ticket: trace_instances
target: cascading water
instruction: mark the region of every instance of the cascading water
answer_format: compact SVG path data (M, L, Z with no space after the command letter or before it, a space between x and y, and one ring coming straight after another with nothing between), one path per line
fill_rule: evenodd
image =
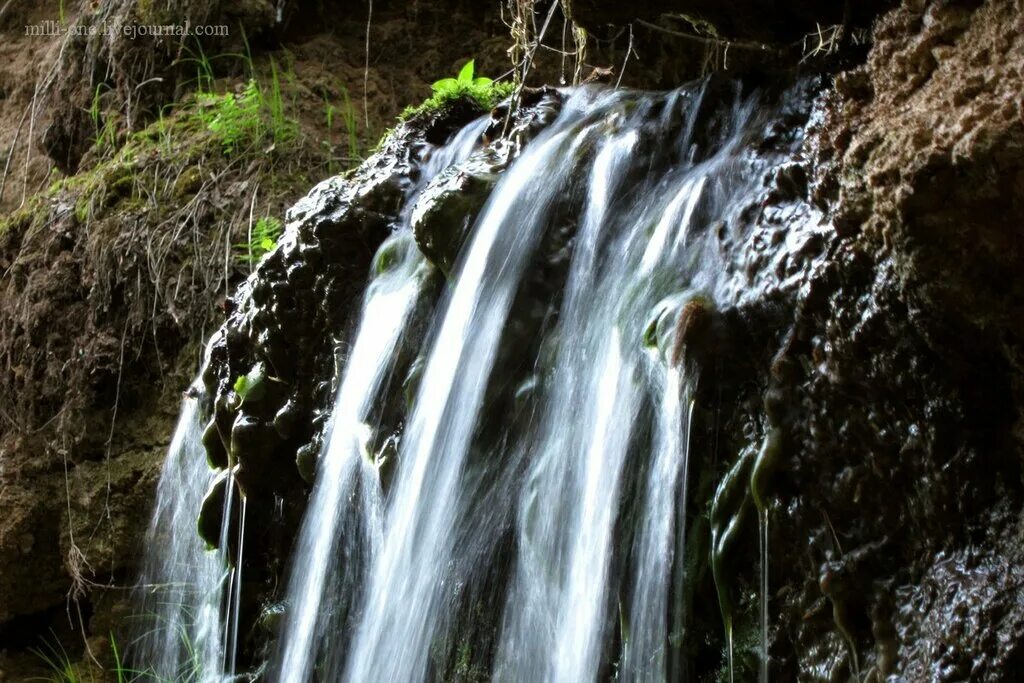
M477 213L453 267L421 240L418 218L433 210L432 180L454 179L476 189L472 161L502 156L493 140L476 149L487 121L477 121L432 154L404 190L389 238L377 253L353 342L345 355L312 493L290 564L285 616L268 674L279 681L414 681L488 677L501 681L677 680L687 678L687 658L694 647L690 537L701 514L691 506L691 469L714 458L693 445L703 375L691 353L714 310L739 300L746 285L729 250L744 242L742 213L762 199L768 153L750 150L771 136L772 119L730 84L717 83L658 94L584 87L561 93L561 112L530 142L501 174L486 199L455 201L461 214L440 213L449 223ZM719 594L731 669L732 614L723 561L751 494L763 509L763 492L749 479L751 457L730 471L701 532ZM767 558L761 581L762 680L767 677ZM440 275L451 274L434 311L433 328L422 339L418 320L432 308ZM389 422L388 461L382 464L380 405L402 414ZM217 656L230 661L240 626L220 623L229 645ZM401 383L409 401L403 412L392 398ZM236 576L226 603L237 602L240 582ZM425 349L414 364L409 357L412 348Z
M395 235L382 246L374 263L378 275L369 286L359 324L336 399L315 488L297 548L287 599L289 607L278 674L281 681L306 681L317 660L331 616L322 608L328 584L351 596L365 581L366 568L376 554L381 538L381 487L376 463L367 451L371 408L392 369L395 351L406 329L407 322L423 290L426 262L413 243L409 220L415 197L438 172L467 156L477 143L487 121L483 119L463 129L448 145L434 152L402 213L402 223Z
M667 605L675 550L685 548L689 447L689 429L693 414L693 401L684 397L683 374L679 368L669 368L663 381L664 387L658 416L654 456L644 488L644 513L636 546L637 561L632 592L631 628L630 638L623 649L622 680L666 680L668 675L666 639L669 629Z
M550 132L532 146L504 177L480 220L456 276L456 284L434 341L400 456L398 480L385 524L384 546L372 569L367 604L356 634L346 680L419 680L425 676L430 646L441 621L441 592L452 549L460 479L479 408L512 299L543 224L548 206L567 179L565 167L551 162L572 150L568 134L557 121Z
M619 312L613 301L604 312L589 307L591 294L605 300L611 289L597 294L595 288L603 286L598 271L608 209L636 138L633 130L607 142L598 154L591 175L587 212L575 248L559 336L575 341L564 346L556 364L534 464L525 487L520 512L520 564L509 599L498 672L514 680L542 680L552 675L578 681L593 658L590 630L604 599L606 565L604 561L614 510L619 473L629 440L629 429L638 406L632 368L623 362L622 332L613 320ZM618 290L622 277L603 282ZM583 517L590 522L584 531L579 523ZM582 367L595 369L585 378Z
M667 295L693 285L698 272L713 275L714 263L702 262L688 251L687 233L708 174L722 180L721 162L729 160L733 131L717 154L696 163L691 135L693 115L675 99L634 101L622 95L609 98L602 114L622 128L621 138L611 137L597 157L590 183L588 214L578 236L559 336L566 341L553 369L538 444L520 504L519 563L508 598L498 672L503 679L557 681L593 680L598 676L605 625L610 615L609 598L616 589L609 577L625 455L645 438L639 418L646 398L642 380L644 329L648 314ZM671 539L649 527L672 523L673 506L658 504L658 496L674 496L675 480L671 476L654 484L641 532L642 555L638 558L633 634L627 644L626 677L642 680L665 677L661 662L667 641L665 595L656 594L669 571ZM648 149L636 155L634 143L622 144L643 132L672 137L682 115L686 122L668 149L675 152L674 171L658 179L643 178L631 188L607 193L613 179L637 175L655 152ZM665 438L655 459L667 460L666 468L677 467L683 455L678 437ZM682 399L675 394L664 399L672 406ZM664 430L683 429L681 418ZM657 124L653 131L643 131L653 118ZM651 110L664 106L660 120ZM650 197L673 197L665 204ZM679 381L668 383L678 395Z
M363 323L351 352L336 403L318 481L296 554L302 560L294 569L289 592L291 608L286 627L281 680L302 681L308 677L317 653L316 638L326 584L331 579L332 565L344 556L347 571L353 573L352 580L359 579L358 565L364 562L360 553L372 554L380 539L380 496L376 465L365 451L366 421L372 400L388 372L392 352L399 339L406 319L416 299L419 287L413 275L415 264L409 263L374 282L368 294L363 313ZM357 522L364 528L342 528L342 519L352 496L357 490L360 498Z
M232 674L235 660L234 645L237 639L237 607L231 608L239 587L234 572L222 551L208 551L196 533L196 521L205 493L218 475L208 467L202 442L198 380L183 400L180 417L160 476L154 513L148 531L144 569L137 589L142 623L139 629L142 635L130 646L129 654L146 674L161 680L183 680L212 683ZM225 514L225 527L221 533L226 536L228 519Z

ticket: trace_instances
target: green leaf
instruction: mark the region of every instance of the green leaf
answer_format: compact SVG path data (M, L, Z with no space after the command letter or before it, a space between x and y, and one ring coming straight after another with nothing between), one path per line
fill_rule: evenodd
M474 60L471 60L463 66L458 75L457 79L460 84L462 83L471 84L473 83L474 69Z
M265 375L264 363L260 362L253 366L249 373L239 376L232 387L242 403L249 401L258 401L262 398L265 389L264 385Z
M492 79L484 77L480 77L473 79L472 83L474 87L475 86L487 87L494 83Z
M456 89L459 85L459 81L453 78L446 78L437 81L432 84L432 90L437 93L450 91Z

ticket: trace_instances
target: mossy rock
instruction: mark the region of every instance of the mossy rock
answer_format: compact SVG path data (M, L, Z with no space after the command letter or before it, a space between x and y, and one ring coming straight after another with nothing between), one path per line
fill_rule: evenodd
M178 199L185 199L196 194L202 186L203 178L200 168L196 166L190 166L183 171L174 183L172 192L174 197Z

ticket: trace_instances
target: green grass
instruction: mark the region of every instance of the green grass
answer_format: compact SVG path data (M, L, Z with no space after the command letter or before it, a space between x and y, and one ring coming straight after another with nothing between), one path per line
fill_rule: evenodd
M352 103L347 89L343 86L339 86L341 101L340 108L324 97L325 119L329 135L333 135L340 116L340 122L344 126L345 140L349 161L361 160L362 156L358 130L358 117Z
M231 155L246 151L255 151L259 144L282 146L294 142L298 135L298 122L289 113L282 90L282 78L293 84L294 77L290 70L281 71L272 56L270 60L269 79L262 78L255 68L247 38L243 31L244 53L226 53L208 57L200 46L181 62L195 65L196 74L191 83L195 89L196 114L209 130L220 138L225 154ZM250 77L240 93L217 92L213 61L225 59L241 61ZM176 109L189 108L185 105L172 105Z
M112 660L112 665L106 669L78 665L74 663L60 641L54 636L52 642L44 641L42 647L31 650L49 671L46 676L32 680L54 683L99 683L113 679L118 683L197 683L203 679L201 662L193 644L186 633L183 628L181 636L188 659L173 677L160 676L150 668L141 670L129 668L123 660L121 651L113 634L109 636Z
M62 644L54 637L53 642L44 641L43 646L32 650L49 670L48 676L37 680L53 683L98 683L107 677L97 677L97 672L90 668L77 665L73 662ZM158 677L127 668L122 661L120 652L113 634L110 634L110 643L113 660L113 668L108 672L113 674L117 683L140 683L144 681L160 681Z
M197 107L195 114L211 133L217 137L226 155L231 155L250 146L262 137L264 124L261 110L263 105L262 94L255 80L250 79L240 94L231 93L219 94L202 92L197 95Z
M45 641L41 647L32 649L31 652L36 655L49 670L49 676L43 679L55 683L77 683L81 680L79 672L72 662L62 644L54 638L54 643Z

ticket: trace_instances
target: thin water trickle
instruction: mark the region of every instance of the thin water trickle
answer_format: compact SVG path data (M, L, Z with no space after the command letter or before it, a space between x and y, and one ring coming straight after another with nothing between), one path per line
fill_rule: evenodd
M758 510L760 569L760 644L761 650L760 654L759 679L760 683L768 683L769 675L768 628L769 617L768 602L769 579L768 530L768 509Z
M179 420L161 472L154 511L147 535L147 551L139 586L140 635L130 646L129 655L142 668L161 680L186 680L208 683L220 681L225 672L226 643L231 642L221 625L227 621L222 613L227 564L222 553L207 550L196 532L196 521L205 492L217 474L208 467L202 441L199 399L190 396L183 399ZM192 386L196 395L202 383L198 381Z
M240 513L238 518L236 531L238 540L238 545L228 579L227 598L227 617L224 621L226 629L225 639L226 649L223 670L229 681L235 677L237 670L239 631L239 621L241 608L242 578L247 502L242 496L239 507ZM228 526L231 522L227 519L221 537L221 548L228 548ZM230 494L225 509L232 510ZM233 480L228 490L237 488Z

